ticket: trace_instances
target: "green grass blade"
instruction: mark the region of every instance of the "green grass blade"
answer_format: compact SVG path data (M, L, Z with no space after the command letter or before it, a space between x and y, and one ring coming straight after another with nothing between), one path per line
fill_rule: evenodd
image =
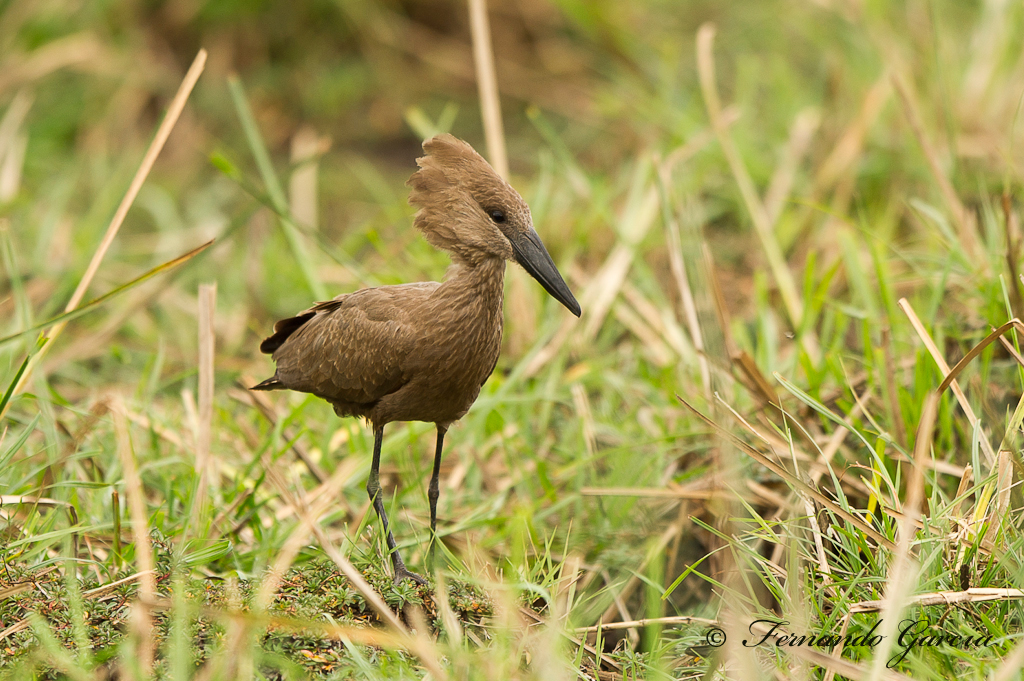
M0 454L0 470L3 470L17 451L23 446L35 429L36 425L39 421L40 415L36 414L30 424L26 427L18 438L4 453Z
M52 318L42 323L7 336L0 339L0 346L30 333L48 328L57 324L70 321L92 311L112 299L157 275L175 268L187 262L205 250L214 243L213 239L204 244L172 260L166 262L148 271L142 275L120 286L80 307Z
M284 190L273 169L269 154L261 136L241 83L237 77L231 77L228 81L229 89L236 111L262 178L266 187L268 196L279 217L282 229L295 258L312 293L317 300L327 300L326 290L316 273L314 265L301 239L298 228L290 217L284 217L289 214L288 204Z
M27 354L0 401L0 414L5 414L7 406L14 393L15 389L25 372L33 354L39 350L45 341L41 338L33 351Z
M334 262L350 270L357 280L366 286L379 286L378 278L366 270L357 262L325 238L321 232L295 223L287 206L278 207L271 198L246 179L239 169L225 155L215 151L209 158L212 165L258 203L275 214L283 221L287 221L300 233L313 240L321 251Z

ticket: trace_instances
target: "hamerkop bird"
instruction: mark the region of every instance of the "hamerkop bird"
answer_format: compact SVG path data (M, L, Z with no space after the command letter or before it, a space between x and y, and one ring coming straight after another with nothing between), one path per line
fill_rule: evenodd
M434 422L438 434L429 490L431 541L436 538L436 509L443 440L448 427L467 413L498 361L503 325L503 282L506 260L515 260L555 298L578 317L581 310L534 229L528 205L470 145L446 133L425 141L418 169L407 183L411 188L410 203L419 208L413 222L430 244L449 253L453 262L443 282L424 282L364 289L317 304L294 317L276 322L273 335L262 342L260 350L272 355L277 367L273 377L255 386L254 390L290 389L314 394L330 402L339 416L364 416L373 427L375 445L366 489L385 532L396 581L408 578L423 584L426 580L406 569L391 532L379 485L379 466L384 425L396 421Z

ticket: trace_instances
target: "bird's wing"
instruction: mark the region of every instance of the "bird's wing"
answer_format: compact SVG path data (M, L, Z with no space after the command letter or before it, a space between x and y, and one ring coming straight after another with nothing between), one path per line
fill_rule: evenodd
M272 354L277 366L276 376L286 388L313 393L331 401L368 405L397 390L409 380L406 361L418 336L413 320L439 283L422 283L365 289L318 304L296 317L277 323L289 333Z

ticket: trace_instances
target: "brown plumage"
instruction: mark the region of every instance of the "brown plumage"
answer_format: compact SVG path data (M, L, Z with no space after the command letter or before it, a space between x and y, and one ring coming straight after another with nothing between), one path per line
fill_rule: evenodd
M421 421L437 425L435 456L429 490L432 542L435 535L439 469L444 436L450 424L466 414L498 360L502 331L503 280L506 260L516 260L555 298L579 317L580 308L534 230L529 208L520 196L468 144L445 133L424 142L425 156L417 160L419 168L407 183L411 188L410 203L418 207L414 223L430 244L451 254L452 264L443 283L428 282L364 289L317 304L292 318L281 320L259 348L278 364L274 376L252 388L258 390L290 389L314 394L330 402L339 416L362 416L373 425L375 444L367 490L384 527L397 581L407 577L422 583L423 579L406 569L391 534L379 488L379 459L384 425L394 421Z

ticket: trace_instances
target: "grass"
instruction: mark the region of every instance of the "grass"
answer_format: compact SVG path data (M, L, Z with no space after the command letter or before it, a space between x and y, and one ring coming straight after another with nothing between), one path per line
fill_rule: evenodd
M314 2L301 7L103 3L0 6L0 257L0 678L340 678L621 679L644 678L1021 678L1024 555L1019 516L1024 378L1018 335L1024 290L1020 267L1021 8L1005 3L597 3L566 0L490 7L501 121L481 121L466 5ZM391 584L364 489L372 442L369 430L309 395L244 391L271 370L256 348L275 321L319 299L365 286L442 278L448 262L413 231L404 188L422 137L447 129L482 149L502 124L514 183L532 207L535 224L585 310L577 322L530 280L509 278L503 357L470 413L449 432L442 471L440 564L430 587ZM387 427L381 475L398 540L412 569L424 571L433 426L414 423ZM210 56L179 121L163 115L200 45ZM163 120L172 128L149 171L142 162Z

